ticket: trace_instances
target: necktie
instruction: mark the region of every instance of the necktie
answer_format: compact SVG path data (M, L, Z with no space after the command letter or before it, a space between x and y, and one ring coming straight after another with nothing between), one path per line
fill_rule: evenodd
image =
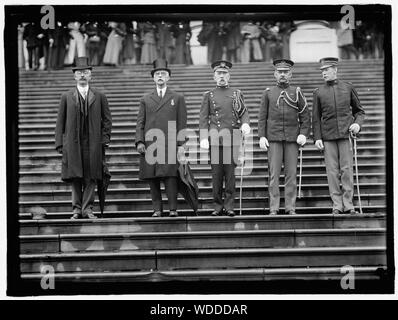
M160 89L159 94L160 99L162 99L162 89L161 91Z

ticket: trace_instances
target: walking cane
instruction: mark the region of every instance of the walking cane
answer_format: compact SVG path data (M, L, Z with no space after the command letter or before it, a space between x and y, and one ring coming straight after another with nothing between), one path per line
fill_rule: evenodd
M300 146L299 151L299 181L298 196L299 200L302 196L301 193L302 175L302 154L303 148L304 147Z
M243 180L243 172L245 160L245 138L243 134L242 135L242 157L241 164L240 181L240 215L242 215L242 198Z
M360 214L363 214L361 202L360 192L359 185L359 178L358 169L357 150L357 135L352 133L351 132L351 136L354 142L353 144L354 152L354 158L356 177L356 181L358 197L358 201L360 212Z

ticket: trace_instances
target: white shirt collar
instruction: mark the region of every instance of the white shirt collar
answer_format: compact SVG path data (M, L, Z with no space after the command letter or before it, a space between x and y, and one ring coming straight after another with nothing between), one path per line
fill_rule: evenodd
M159 95L161 91L162 93L162 97L164 97L167 89L167 87L165 87L161 89L159 88L157 88L157 91L158 95Z
M89 86L84 87L77 85L77 88L80 94L84 97L87 95L89 88Z

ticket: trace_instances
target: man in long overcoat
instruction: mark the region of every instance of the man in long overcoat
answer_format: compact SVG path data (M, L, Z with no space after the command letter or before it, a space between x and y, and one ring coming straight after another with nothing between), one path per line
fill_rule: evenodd
M155 90L143 96L140 101L139 113L137 118L136 137L135 143L138 151L141 155L140 164L139 179L148 181L150 187L154 213L153 217L161 217L163 210L160 183L164 183L169 205L169 215L173 217L178 216L177 209L178 179L178 159L182 159L184 155L185 131L187 123L187 114L185 100L183 96L167 87L167 83L170 78L171 72L167 65L167 61L163 59L158 59L153 62L154 69L150 72L156 85Z
M258 134L260 139L259 144L261 149L268 150L269 176L269 189L270 215L279 214L280 198L279 181L282 164L284 164L285 178L285 212L289 214L295 214L295 210L297 191L297 186L296 179L297 171L298 153L299 147L304 145L310 132L310 114L308 109L306 100L300 88L289 84L292 74L293 61L286 59L280 59L274 61L275 70L274 75L277 81L277 85L266 89L263 93L259 110L258 121Z
M316 147L320 150L324 150L325 161L330 195L333 203L332 213L335 214L347 213L356 214L353 203L353 194L354 190L353 181L353 156L351 144L349 138L350 134L356 135L360 130L365 118L365 111L361 104L357 93L353 85L349 82L345 82L337 79L337 69L338 59L333 57L320 59L322 75L325 82L324 85L314 90L312 118L314 139Z
M109 146L111 134L112 121L107 99L103 93L89 86L92 67L88 65L88 57L78 57L73 71L77 86L62 95L59 107L55 133L55 146L57 151L62 154L62 180L71 183L72 191L72 200L73 214L72 219L82 218L96 218L92 211L97 180L102 180L104 149Z

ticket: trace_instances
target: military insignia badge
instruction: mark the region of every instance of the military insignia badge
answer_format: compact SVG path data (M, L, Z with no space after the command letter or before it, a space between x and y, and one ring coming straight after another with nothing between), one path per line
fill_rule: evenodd
M171 106L174 106L175 105L174 100L173 98L171 101Z

